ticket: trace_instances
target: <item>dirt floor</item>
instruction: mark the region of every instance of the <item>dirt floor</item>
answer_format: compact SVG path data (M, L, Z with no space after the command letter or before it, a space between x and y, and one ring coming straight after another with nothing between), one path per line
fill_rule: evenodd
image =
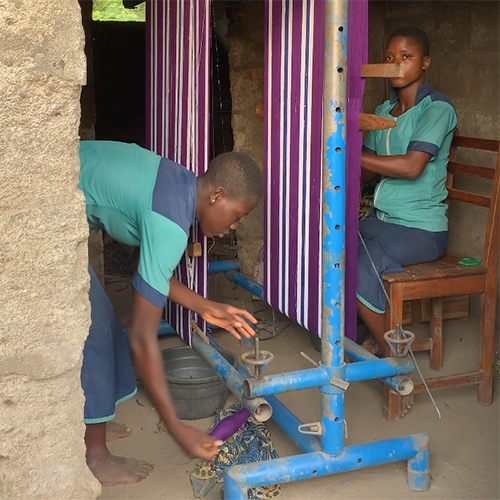
M348 426L346 446L426 431L430 435L432 481L431 490L425 493L411 492L407 486L406 463L400 462L341 474L282 484L283 499L433 499L496 499L500 498L499 479L499 406L497 369L494 402L490 407L482 407L477 403L475 386L434 392L434 397L443 417L439 419L427 395L417 395L411 412L401 422L389 423L382 416L382 386L376 381L352 383L345 395L345 416ZM188 460L166 432L158 432L158 417L143 390L139 389L137 396L118 406L116 421L126 423L132 430L132 436L109 444L113 454L154 461L155 472L144 481L135 485L103 488L101 499L140 500L181 500L194 498L188 478L197 460ZM261 320L266 329L261 332L262 338L272 337L273 327L276 337L264 342L262 348L274 352L275 358L267 373L278 373L312 367L300 354L301 350L317 361L321 355L313 349L307 332L281 315L275 314L262 301L253 301L250 295L219 278L218 300L244 306ZM477 366L478 338L478 319L472 318L466 322L457 320L445 322L444 368L443 375L470 370ZM278 397L304 422L314 422L320 420L320 399L319 388L285 393ZM130 311L131 286L113 275L107 289L121 320L126 321ZM268 427L279 455L283 457L299 453L297 446L270 421ZM249 349L228 334L215 331L214 336L223 347L239 354ZM178 337L161 337L160 344L163 349L184 344ZM187 423L205 431L209 430L213 422L213 417ZM428 367L428 355L419 352L417 358L424 374L432 373ZM212 500L221 498L218 485L206 499ZM427 324L411 329L418 334L426 333ZM226 405L234 404L236 400L231 394Z

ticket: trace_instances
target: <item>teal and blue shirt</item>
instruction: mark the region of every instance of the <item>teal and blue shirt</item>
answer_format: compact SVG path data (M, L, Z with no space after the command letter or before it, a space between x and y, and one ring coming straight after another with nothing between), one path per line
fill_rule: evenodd
M403 155L410 151L421 151L429 153L431 157L424 170L416 179L412 180L383 176L374 193L374 203L377 217L383 221L434 232L447 231L448 225L445 200L447 196L446 183L448 156L450 147L457 121L456 112L449 98L445 95L432 89L427 82L418 89L414 106L398 117L393 117L390 113L399 100L397 90L391 89L390 99L377 107L375 114L395 121L398 125L392 129L371 131L363 147L364 152L382 156Z
M118 241L131 246L140 246L140 257L138 271L133 275L132 283L136 291L155 306L163 308L169 293L170 279L186 248L189 231L195 219L197 177L183 166L136 145L109 141L85 141L80 143L80 154L81 172L78 186L85 195L87 217L90 229L103 229L112 237Z

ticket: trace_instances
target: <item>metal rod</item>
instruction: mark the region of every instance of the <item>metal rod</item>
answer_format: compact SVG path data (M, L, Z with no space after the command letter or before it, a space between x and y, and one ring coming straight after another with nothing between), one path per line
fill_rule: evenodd
M241 267L241 262L238 260L225 260L223 261L214 261L208 263L208 271L207 269L208 274L214 274L219 272L223 272L227 271L234 270L238 271Z
M247 499L247 489L277 483L282 483L348 471L408 459L409 477L408 481L410 488L420 491L428 490L430 486L429 453L428 455L429 439L427 434L423 433L403 437L346 447L340 455L330 455L320 452L294 456L256 463L233 466L225 471L225 500Z
M192 347L209 365L235 396L251 411L257 420L262 421L266 421L272 416L272 408L263 398L257 398L248 401L243 394L243 385L244 379L228 361L216 350L211 343L206 343L199 335L195 334L192 337Z
M263 297L263 287L254 280L249 278L242 274L236 271L229 271L224 274L228 280L238 285L252 293L254 295L262 299Z
M322 366L342 368L344 362L343 346L344 332L344 323L345 231L345 192L346 140L345 136L346 116L347 36L347 0L326 0L325 5L325 44L323 100L323 153L322 190L322 324L321 332L322 346ZM343 411L343 391L327 384L321 387L322 397L322 450L328 453L340 453L343 447L344 422ZM340 376L340 371L332 375Z

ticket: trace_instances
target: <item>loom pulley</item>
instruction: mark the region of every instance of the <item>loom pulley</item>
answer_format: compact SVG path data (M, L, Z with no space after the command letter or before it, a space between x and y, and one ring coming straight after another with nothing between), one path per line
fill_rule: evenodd
M269 351L260 349L260 340L257 334L254 338L254 350L246 352L241 355L241 360L243 364L253 369L249 370L252 374L253 378L259 380L263 375L266 367L274 358L274 354Z
M399 325L395 330L391 330L384 333L384 338L389 346L392 353L395 357L400 358L407 356L415 337L414 333L410 332L411 331L401 329Z

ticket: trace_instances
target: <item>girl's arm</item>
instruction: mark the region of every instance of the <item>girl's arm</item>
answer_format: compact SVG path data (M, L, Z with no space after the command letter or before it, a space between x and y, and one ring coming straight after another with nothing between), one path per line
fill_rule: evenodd
M363 179L364 179L366 174L363 174L363 169L375 174L379 174L394 178L415 179L421 174L431 157L430 153L419 151L409 151L404 155L381 156L366 153L362 153L361 162Z

